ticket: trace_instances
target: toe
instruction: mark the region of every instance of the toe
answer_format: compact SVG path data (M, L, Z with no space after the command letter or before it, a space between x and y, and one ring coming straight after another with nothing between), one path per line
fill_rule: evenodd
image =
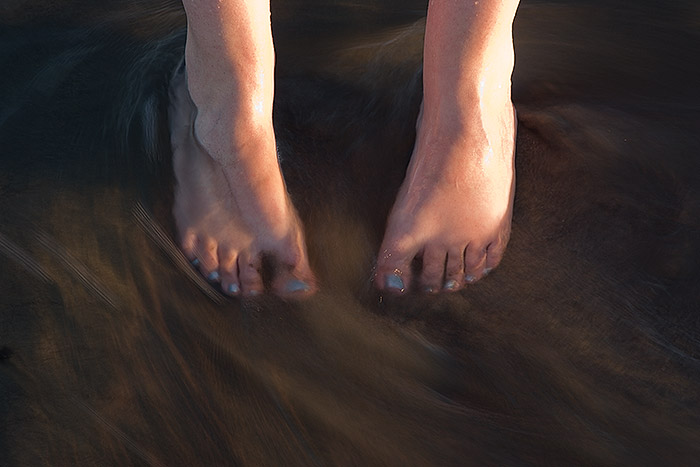
M297 239L286 246L283 251L276 255L274 278L271 285L272 289L277 295L287 298L300 298L308 296L312 294L316 291L316 280L309 264L308 258L302 239Z
M196 253L197 236L192 232L186 232L182 237L181 244L181 249L188 261L193 262L197 260Z
M444 249L426 246L422 258L422 266L420 282L423 291L429 293L437 293L442 287L445 270L446 258L447 255Z
M237 296L241 294L241 290L240 286L238 282L231 281L227 281L222 278L221 286L224 293L230 296Z
M252 254L247 251L239 254L238 259L238 269L241 293L247 296L253 296L261 294L264 289L261 273L261 265L260 254Z
M451 292L459 290L462 286L464 279L464 249L453 249L448 251L445 269L445 279L442 288L446 291Z
M309 279L302 279L298 277L291 271L286 270L277 273L272 287L277 295L287 298L302 298L313 294L315 290L315 286L313 281Z
M238 276L237 255L233 250L226 248L219 248L219 271L221 278L221 288L224 293L234 296L240 294L240 285Z
M506 243L502 241L498 241L493 243L488 247L487 252L487 256L485 264L484 273L487 274L493 269L498 266L502 259L505 251L505 247Z
M411 284L411 263L416 253L413 249L401 248L388 249L382 249L383 252L378 260L377 271L375 278L377 288L388 292L400 294L405 292Z
M196 244L195 251L196 258L199 260L199 267L200 271L204 277L211 281L218 281L220 277L218 270L219 263L218 265L217 242L210 238L199 238Z
M470 244L465 251L464 260L465 267L464 270L464 283L469 284L476 282L483 276L483 272L486 259L486 249L479 245Z
M302 298L313 294L317 289L315 279L305 255L302 251L300 254L290 257L284 258L284 262L278 265L275 271L275 278L272 285L274 292L280 296L288 298Z

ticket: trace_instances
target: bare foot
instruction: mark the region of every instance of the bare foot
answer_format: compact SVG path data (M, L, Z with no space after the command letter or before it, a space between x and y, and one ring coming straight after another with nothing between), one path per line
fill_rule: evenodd
M511 99L511 79L514 63L512 24L518 0L485 0L474 2L430 2L426 24L423 76L424 101L417 125L417 138L405 178L389 217L384 239L380 249L375 280L378 288L401 294L415 284L425 292L455 291L482 278L501 261L510 233L515 182L514 157L516 118ZM415 258L423 259L419 277L412 277L412 264Z
M209 281L221 283L222 290L229 295L255 295L264 291L261 273L261 257L267 253L276 262L276 270L272 285L273 291L281 296L302 296L312 293L315 288L313 275L309 267L301 224L287 194L277 161L274 134L271 126L258 126L224 136L200 137L200 127L195 128L198 112L188 92L186 74L182 68L173 79L170 92L171 100L169 111L174 170L177 183L173 210L181 247L185 254ZM210 155L218 149L207 147L218 144L219 149L227 144L241 154L233 154L225 165Z
M514 139L516 122L513 107L509 100L489 115L476 108L461 121L457 118L426 120L422 111L419 119L417 140L406 175L389 218L378 261L376 282L379 288L398 293L408 290L413 281L425 292L458 291L464 284L476 282L498 265L503 255L510 234L514 189ZM419 277L412 278L412 261L422 257L422 267Z

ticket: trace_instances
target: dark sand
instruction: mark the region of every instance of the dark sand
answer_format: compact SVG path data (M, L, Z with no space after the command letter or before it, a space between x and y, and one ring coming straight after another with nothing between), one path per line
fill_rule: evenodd
M322 293L303 303L287 303L271 296L242 300L227 299L192 271L172 243L170 158L165 114L168 76L183 54L185 17L176 1L2 0L0 8L0 466L69 465L697 465L700 454L700 12L697 1L523 1L517 16L514 97L520 120L517 150L518 182L512 239L503 263L490 277L454 296L379 297L368 282L386 216L410 154L420 89L421 21L426 1L273 1L279 75L275 118L288 186L305 222L312 263L322 281Z

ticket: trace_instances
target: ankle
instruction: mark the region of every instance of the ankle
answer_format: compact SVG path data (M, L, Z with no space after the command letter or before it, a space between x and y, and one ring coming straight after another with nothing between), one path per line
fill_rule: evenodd
M194 123L194 137L201 146L206 149L213 158L221 163L234 161L245 155L259 158L261 154L269 153L276 158L276 146L272 119L244 113L208 108L197 111Z
M428 130L425 136L453 135L469 135L475 132L479 132L485 126L508 119L513 109L510 92L510 82L506 85L498 86L493 92L485 92L465 93L455 98L454 95L442 97L436 102L431 103L426 99L423 110L417 122L417 131Z

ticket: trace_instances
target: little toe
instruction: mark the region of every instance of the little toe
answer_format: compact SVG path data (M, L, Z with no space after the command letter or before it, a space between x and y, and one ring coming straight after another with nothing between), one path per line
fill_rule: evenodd
M498 241L491 244L487 249L487 256L484 269L484 273L487 274L491 272L495 268L499 265L502 259L505 252L505 242Z
M470 244L465 251L464 260L465 267L464 272L464 283L469 284L477 282L483 275L484 267L487 255L484 247L474 245Z
M185 256L195 267L198 266L198 260L196 256L196 250L197 238L195 234L191 232L187 232L182 238L180 244L181 250ZM195 260L197 262L195 265Z
M422 257L422 267L420 281L421 286L423 291L427 293L436 293L440 291L442 287L445 270L446 259L447 255L445 249L430 247L426 247Z
M462 287L464 279L464 249L454 249L449 251L448 251L445 269L445 279L442 288L444 291L451 292L458 291Z
M247 296L254 296L263 293L264 287L261 272L261 265L260 254L254 255L248 252L245 252L238 255L238 269L241 293Z

